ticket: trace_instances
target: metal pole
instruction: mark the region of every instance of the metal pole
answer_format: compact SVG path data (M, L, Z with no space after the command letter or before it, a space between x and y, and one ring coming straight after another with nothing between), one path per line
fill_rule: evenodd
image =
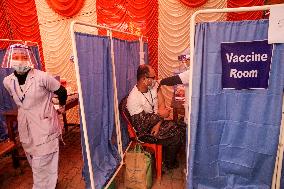
M71 24L70 29L71 34L72 44L74 59L76 75L77 79L77 83L79 95L79 101L81 114L83 130L84 138L86 149L87 159L89 172L91 184L91 188L94 189L95 189L94 177L92 164L91 159L89 143L89 140L87 132L85 113L84 104L82 93L82 88L80 76L78 60L75 35L74 28L75 24L74 20Z
M111 61L113 73L112 76L113 76L113 80L114 96L114 108L115 118L115 122L117 137L118 151L120 155L121 159L123 156L122 144L121 133L120 122L119 113L118 104L117 89L116 72L114 56L114 49L113 42L112 33L109 29L108 31L108 36L110 37L111 43ZM123 160L124 159L120 160L123 161Z
M0 41L7 42L17 42L30 43L38 45L38 43L37 42L27 41L19 40L5 39L0 39Z

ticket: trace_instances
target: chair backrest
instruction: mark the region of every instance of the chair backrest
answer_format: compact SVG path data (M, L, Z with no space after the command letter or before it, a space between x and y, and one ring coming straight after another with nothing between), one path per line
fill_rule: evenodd
M136 131L135 131L131 122L130 115L127 109L126 103L127 105L127 99L128 95L122 99L119 105L119 109L122 116L122 117L126 123L127 124L127 128L130 139L134 140L138 140L137 139Z

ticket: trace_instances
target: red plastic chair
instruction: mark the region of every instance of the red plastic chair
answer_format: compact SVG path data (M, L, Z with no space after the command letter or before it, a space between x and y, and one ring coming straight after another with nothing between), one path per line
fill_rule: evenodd
M160 182L161 181L162 171L162 145L149 143L146 143L139 140L136 134L136 132L132 125L132 124L130 121L130 115L126 107L127 99L128 95L121 100L121 101L119 105L119 108L122 116L124 120L127 124L127 128L130 139L135 143L139 142L140 143L141 143L143 147L147 147L153 150L155 155L156 163L157 180Z

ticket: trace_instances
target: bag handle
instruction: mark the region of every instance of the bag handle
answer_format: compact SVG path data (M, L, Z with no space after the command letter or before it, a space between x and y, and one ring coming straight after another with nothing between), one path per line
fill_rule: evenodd
M144 152L144 149L141 143L136 143L134 148L133 151L136 152Z

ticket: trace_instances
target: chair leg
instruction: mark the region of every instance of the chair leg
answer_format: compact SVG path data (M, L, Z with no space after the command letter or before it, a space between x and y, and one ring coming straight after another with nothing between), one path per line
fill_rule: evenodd
M160 145L157 146L156 161L156 165L157 175L157 179L159 183L161 182L162 170L162 146Z
M18 156L19 156L17 148L16 150L15 148L12 152L12 156L13 166L15 169L21 166L20 165L20 164Z

